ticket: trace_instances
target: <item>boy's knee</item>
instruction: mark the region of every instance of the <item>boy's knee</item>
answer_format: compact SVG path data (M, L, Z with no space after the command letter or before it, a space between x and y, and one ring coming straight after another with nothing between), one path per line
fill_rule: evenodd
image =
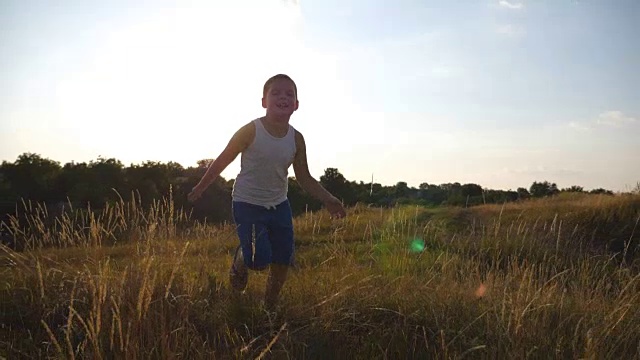
M262 271L268 268L271 261L271 254L266 251L261 251L257 248L255 253L253 253L251 257L245 259L245 265L250 269L256 271Z
M269 268L269 264L259 264L253 263L249 265L246 266L250 269L254 271L263 271Z

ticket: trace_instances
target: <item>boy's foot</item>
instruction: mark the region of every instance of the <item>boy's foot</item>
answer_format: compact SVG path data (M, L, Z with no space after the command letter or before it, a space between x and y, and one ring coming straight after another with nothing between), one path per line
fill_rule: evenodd
M238 259L238 255L242 256L241 249L239 245L235 253L230 270L229 277L232 288L240 292L244 291L247 285L248 281L248 271L246 266L239 266L237 265L240 259ZM240 264L244 264L241 261Z

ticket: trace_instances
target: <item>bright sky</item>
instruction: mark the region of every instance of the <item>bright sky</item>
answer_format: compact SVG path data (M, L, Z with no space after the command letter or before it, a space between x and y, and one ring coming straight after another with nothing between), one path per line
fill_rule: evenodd
M350 180L374 181L389 185L402 181L417 187L420 183L473 182L492 189L528 188L533 181L552 181L565 188L572 185L628 191L640 178L640 2L636 0L564 0L392 1L370 0L199 0L187 1L3 0L0 11L0 160L14 161L20 153L34 152L62 163L115 157L127 165L148 160L195 165L198 159L217 157L237 128L264 113L260 101L263 82L276 73L289 73L298 84L301 105L290 123L306 136L311 173L319 179L326 167L336 167ZM222 175L234 178L239 169L239 158Z

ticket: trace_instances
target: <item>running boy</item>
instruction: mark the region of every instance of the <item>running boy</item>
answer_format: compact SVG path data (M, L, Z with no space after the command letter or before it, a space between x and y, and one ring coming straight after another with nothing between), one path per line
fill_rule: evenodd
M266 109L266 115L241 127L233 136L226 147L210 166L204 176L187 197L193 202L198 199L206 189L241 152L241 169L234 184L232 195L233 215L241 245L236 250L230 272L230 283L235 290L244 291L248 281L248 270L263 270L269 267L270 271L266 286L264 302L267 309L273 309L278 301L280 291L287 277L288 267L292 264L294 253L292 214L287 196L288 186L288 169L292 164L296 179L303 189L321 201L333 217L341 218L347 215L341 202L322 187L311 175L308 168L304 137L289 124L290 118L299 105L296 84L288 75L278 74L267 80L263 88L262 106Z

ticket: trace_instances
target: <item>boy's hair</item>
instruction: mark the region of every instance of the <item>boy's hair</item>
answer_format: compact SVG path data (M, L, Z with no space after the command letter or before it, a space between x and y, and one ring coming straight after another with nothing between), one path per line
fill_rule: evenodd
M294 90L296 96L297 98L297 86L295 82L294 82L292 78L285 74L277 74L268 79L265 83L263 89L263 97L266 97L266 95L272 83L277 80L287 80L291 82L293 84Z

